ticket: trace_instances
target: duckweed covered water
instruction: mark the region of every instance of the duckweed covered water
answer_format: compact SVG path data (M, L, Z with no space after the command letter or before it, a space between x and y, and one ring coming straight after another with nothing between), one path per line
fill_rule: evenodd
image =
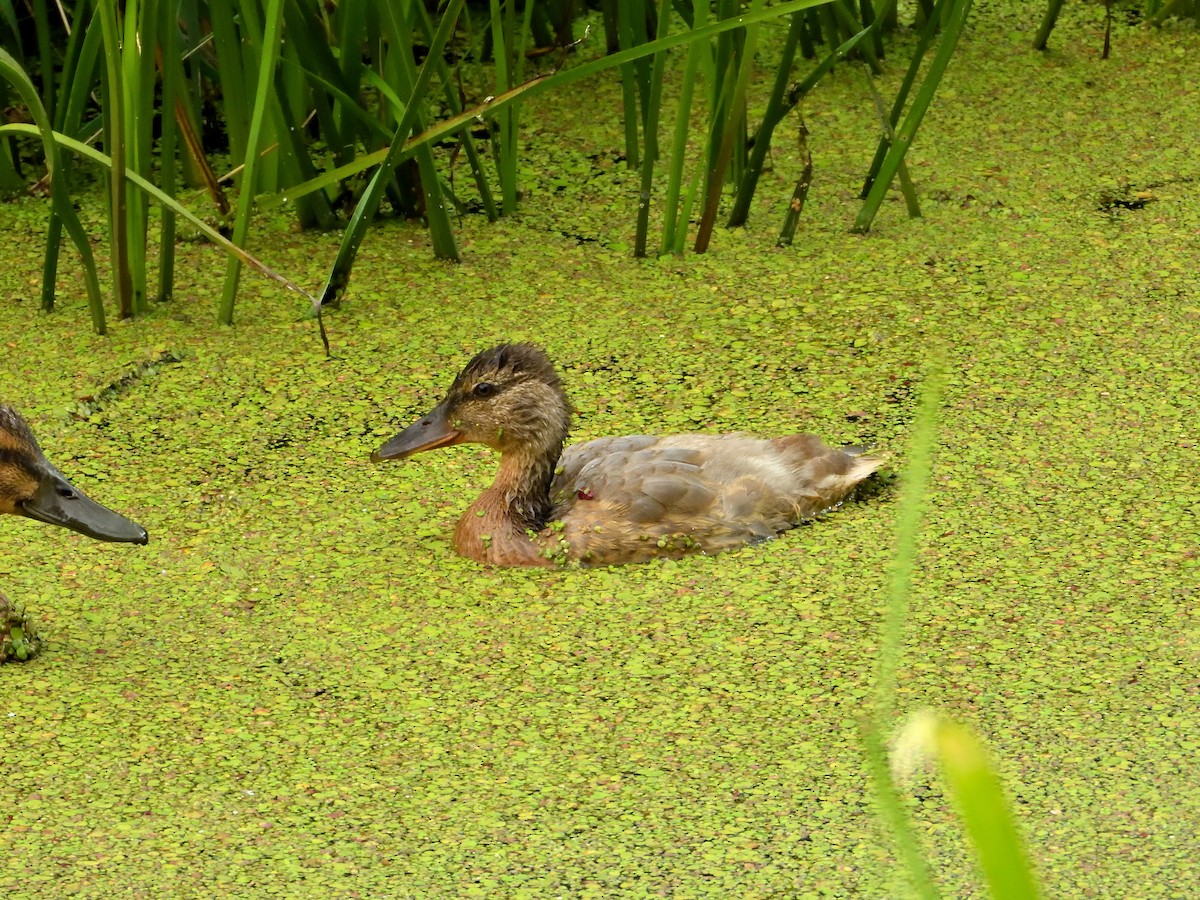
M847 234L876 119L859 73L847 66L805 108L818 175L794 249L770 248L799 165L781 138L748 232L719 232L708 256L633 263L627 258L638 179L615 162L620 134L571 131L549 105L528 114L530 140L547 148L518 218L498 225L461 221L462 266L433 262L419 227L397 224L374 231L344 307L328 317L336 358L324 360L312 323L272 284L246 279L236 329L213 328L223 259L189 244L176 301L102 339L89 335L84 298L68 273L58 314L37 313L41 203L6 206L0 220L13 256L0 291L4 396L28 414L48 455L82 488L150 528L148 548L111 546L14 518L0 528L0 588L35 614L48 647L37 661L2 667L6 804L0 886L17 896L747 896L898 896L902 884L869 800L857 729L870 689L895 506L890 486L778 541L717 557L603 570L488 571L453 556L448 539L458 514L491 477L495 460L479 447L439 451L397 466L370 466L369 450L432 403L471 353L502 338L537 340L558 360L579 413L576 436L685 429L811 432L902 452L927 350L947 347L949 383L900 689L905 711L933 705L980 729L996 754L1049 897L1187 897L1196 883L1198 680L1196 421L1200 164L1193 150L1200 98L1192 73L1200 39L1191 29L1153 33L1118 27L1113 60L1099 62L1101 13L1087 6L1061 25L1049 55L1026 50L1037 16L982 8L910 158L926 217L908 222L896 196L866 239ZM936 781L908 784L912 810L947 896L979 896L969 856ZM337 241L266 224L255 242L269 264L317 286ZM595 84L596 102L616 107L616 86ZM1139 210L1104 201L1146 192Z

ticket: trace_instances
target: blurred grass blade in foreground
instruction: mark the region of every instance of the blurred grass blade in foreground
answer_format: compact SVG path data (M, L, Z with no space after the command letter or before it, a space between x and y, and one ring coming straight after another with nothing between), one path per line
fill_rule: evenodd
M901 730L892 755L893 768L902 781L922 760L932 759L938 764L974 851L990 897L996 900L1038 900L1040 890L994 765L983 743L971 729L929 711L923 711L912 716Z

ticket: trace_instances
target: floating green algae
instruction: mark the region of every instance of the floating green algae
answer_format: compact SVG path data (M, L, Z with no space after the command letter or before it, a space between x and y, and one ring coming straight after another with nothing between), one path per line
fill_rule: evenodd
M910 158L926 217L908 222L897 198L865 239L847 234L876 119L858 73L847 67L805 104L817 174L794 249L770 247L796 168L782 137L747 232L718 232L710 255L634 263L628 259L637 181L616 164L582 180L531 171L521 215L498 225L463 219L461 267L432 261L419 226L383 226L367 242L343 309L328 314L335 358L325 361L311 321L274 285L248 281L235 330L211 327L223 264L212 250L184 247L177 301L101 340L88 334L85 301L65 284L59 314L37 314L41 203L6 207L0 219L13 254L0 293L7 345L2 396L28 414L48 454L90 494L147 525L150 546L109 546L10 517L0 531L0 588L37 618L47 649L31 663L3 666L8 845L0 885L20 896L308 896L890 896L900 891L894 862L870 804L858 726L871 690L895 508L890 487L776 541L717 557L592 571L486 571L452 555L452 523L494 472L495 458L471 447L376 469L369 450L428 406L470 354L502 338L538 340L558 361L578 415L575 436L678 430L814 431L831 440L903 449L928 346L947 346L947 397L897 694L904 711L931 705L976 727L997 757L1048 896L1104 896L1116 883L1143 897L1184 896L1200 878L1193 845L1198 727L1195 465L1200 169L1191 150L1200 97L1189 81L1197 35L1118 30L1115 59L1099 63L1087 6L1055 30L1063 51L1027 52L1037 17L980 13ZM917 780L908 799L946 896L978 895L972 863L937 783ZM266 262L318 285L337 242L270 223L260 237ZM565 166L592 169L590 153L619 146L615 131L567 135L549 100L528 115ZM1105 203L1128 186L1153 196L1138 210Z

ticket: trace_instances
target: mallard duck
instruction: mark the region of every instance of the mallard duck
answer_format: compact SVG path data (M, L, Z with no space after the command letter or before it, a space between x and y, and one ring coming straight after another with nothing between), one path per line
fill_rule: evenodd
M148 540L147 532L141 526L93 501L72 485L44 456L29 426L17 412L7 405L0 405L0 513L20 515L68 528L100 540L145 544ZM40 642L22 607L0 594L0 661L10 658L25 660L37 654Z
M422 451L469 442L481 443L501 453L497 479L467 510L454 531L454 546L459 554L483 563L506 566L545 565L574 559L586 565L618 564L697 553L713 553L770 538L841 504L861 481L882 466L884 459L856 448L834 449L808 433L766 439L741 433L608 437L564 448L572 410L550 358L536 345L502 344L476 355L454 380L446 396L429 412L371 454L373 461L404 459Z
M44 456L28 424L15 410L6 405L0 405L0 513L20 515L73 530L99 540L147 544L148 534L141 526L92 500L72 485Z

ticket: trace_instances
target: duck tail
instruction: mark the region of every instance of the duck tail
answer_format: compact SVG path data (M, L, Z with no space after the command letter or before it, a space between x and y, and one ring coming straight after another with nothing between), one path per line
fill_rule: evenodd
M843 448L843 450L852 460L852 464L846 476L847 481L855 484L865 479L877 471L888 462L891 455L885 452L875 453L868 453L866 447Z

